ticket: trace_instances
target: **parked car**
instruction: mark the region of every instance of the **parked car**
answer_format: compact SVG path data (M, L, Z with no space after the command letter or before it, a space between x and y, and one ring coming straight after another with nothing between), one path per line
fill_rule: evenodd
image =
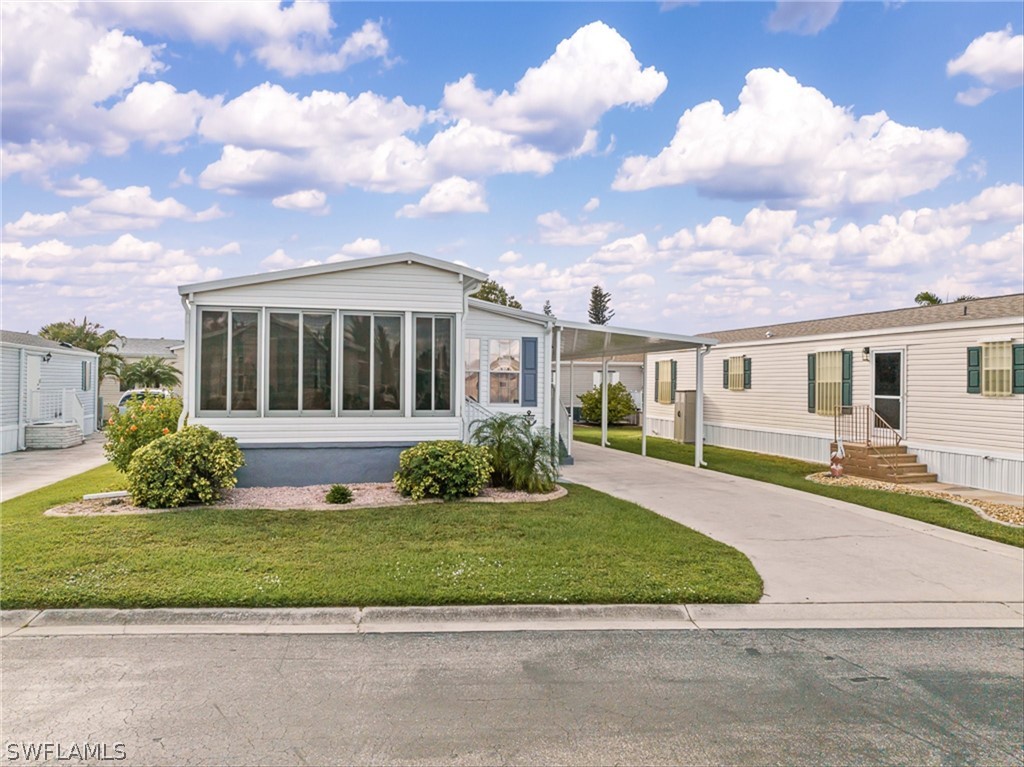
M133 401L139 401L149 397L169 397L173 396L169 390L165 389L133 389L123 393L118 402L118 409L120 413L126 412L129 403Z

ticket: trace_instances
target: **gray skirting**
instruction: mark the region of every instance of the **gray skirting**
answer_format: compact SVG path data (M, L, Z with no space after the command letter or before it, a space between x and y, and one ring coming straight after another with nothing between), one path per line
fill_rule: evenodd
M252 487L299 486L342 483L375 482L390 482L397 468L400 453L415 443L381 443L352 444L316 443L303 445L287 444L239 444L245 455L246 464L238 473L238 487Z

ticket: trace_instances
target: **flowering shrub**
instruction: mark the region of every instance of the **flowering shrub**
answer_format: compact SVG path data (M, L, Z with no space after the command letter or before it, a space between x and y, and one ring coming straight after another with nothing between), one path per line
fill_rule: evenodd
M104 448L107 457L119 471L126 473L133 454L141 447L163 436L177 431L178 420L182 410L182 402L179 398L147 396L143 399L130 401L125 412L116 414L108 419L105 431L106 441Z
M130 462L127 474L130 495L135 504L150 508L172 508L195 502L210 503L219 498L221 489L233 487L237 481L235 473L244 463L244 457L234 438L228 438L204 426L187 426L180 431L163 436L137 450Z
M441 440L421 443L402 452L399 459L400 467L394 478L395 485L399 492L414 499L437 497L448 500L477 495L488 484L491 474L491 465L488 450L482 447L468 445L458 441Z

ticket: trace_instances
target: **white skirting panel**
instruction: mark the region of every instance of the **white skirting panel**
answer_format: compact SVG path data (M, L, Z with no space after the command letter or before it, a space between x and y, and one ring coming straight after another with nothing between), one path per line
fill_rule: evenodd
M705 440L706 444L799 459L819 463L828 463L831 438L813 435L774 432L705 423Z
M917 454L919 461L928 465L930 471L936 473L939 481L1017 495L1024 495L1024 459L966 454L919 446L908 442L908 450Z
M5 426L0 431L2 438L0 446L0 453L8 453L18 450L19 434L19 429L17 425Z
M648 434L654 436L670 439L674 438L674 423L672 419L667 419L648 417L647 422Z

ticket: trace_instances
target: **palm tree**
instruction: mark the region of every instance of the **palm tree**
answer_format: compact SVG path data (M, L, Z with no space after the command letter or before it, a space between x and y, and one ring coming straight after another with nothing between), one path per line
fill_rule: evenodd
M921 291L914 298L915 303L921 306L930 305L938 305L943 303L943 300L933 293L929 291Z
M157 356L147 356L135 363L125 364L122 369L120 375L122 385L128 388L169 388L178 384L180 380L180 372L165 360Z
M95 352L99 355L98 376L100 381L107 376L119 377L119 372L123 364L123 359L118 352L119 346L125 339L114 329L103 331L103 326L84 317L80 324L75 320L50 323L39 330L39 336L60 343L67 343L77 348Z

